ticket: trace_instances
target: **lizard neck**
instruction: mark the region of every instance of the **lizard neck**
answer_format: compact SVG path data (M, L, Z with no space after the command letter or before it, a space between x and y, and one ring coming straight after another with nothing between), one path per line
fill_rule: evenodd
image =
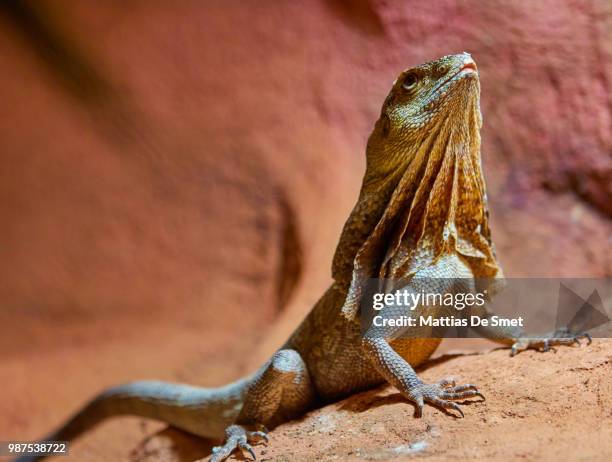
M498 268L489 229L486 192L480 157L480 138L476 123L467 123L455 127L445 132L441 130L427 155L415 157L409 170L418 170L421 178L418 187L410 194L401 193L402 185L398 187L399 194L394 194L391 201L405 201L403 208L398 206L399 216L387 237L385 255L376 278L400 278L412 275L424 267L429 267L446 255L456 254L466 259L475 277L493 277L497 274Z
M422 138L416 143L408 144L400 157L396 150L388 155L383 151L385 143L371 142L378 132L373 133L367 149L378 149L367 158L386 162L382 167L369 161L359 199L345 226L333 260L332 274L338 285L348 292L343 313L349 317L355 315L361 294L361 287L368 278L409 278L421 269L432 265L445 255L456 254L464 258L475 277L495 277L499 271L489 231L486 193L480 158L480 111L475 103L460 122L442 118L428 126ZM395 163L395 168L390 169L386 164L391 158Z
M401 172L397 172L375 185L364 180L358 200L344 226L332 261L332 276L339 287L346 288L350 285L354 266L354 260L358 252L373 231L385 212L390 199L401 178Z

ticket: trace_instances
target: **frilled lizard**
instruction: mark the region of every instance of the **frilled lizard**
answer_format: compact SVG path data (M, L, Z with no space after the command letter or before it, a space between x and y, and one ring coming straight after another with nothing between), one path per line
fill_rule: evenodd
M431 278L455 279L500 278L501 272L493 247L488 221L487 201L480 157L481 114L479 107L480 85L476 64L468 53L444 57L402 72L393 85L367 144L366 156L367 166L359 198L343 229L332 265L333 283L283 346L254 374L223 387L211 389L161 382L136 382L109 389L101 394L46 440L70 440L107 417L127 414L157 419L195 435L218 438L225 434L224 445L213 449L211 461L218 462L226 459L234 450L245 450L255 457L251 444L267 438L265 429L299 416L315 407L386 382L391 384L416 405L416 415L420 417L425 403L464 414L454 400L482 396L474 384L458 385L448 378L432 384L422 382L413 369L427 360L441 342L439 338L414 337L400 338L394 328L377 328L363 335L358 312L364 283L368 278L401 279L409 282ZM490 331L488 336L507 344L514 344L514 350L575 342L575 337L546 340L521 340L519 332Z

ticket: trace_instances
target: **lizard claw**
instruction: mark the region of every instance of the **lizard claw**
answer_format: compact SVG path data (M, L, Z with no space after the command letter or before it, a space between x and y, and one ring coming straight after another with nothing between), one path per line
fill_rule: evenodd
M253 460L256 460L256 456L254 450L248 443L242 442L238 444L240 448L247 451L251 456Z
M439 399L440 398L434 398L429 400L429 402L439 407L446 409L452 409L458 412L461 416L461 418L464 418L465 416L463 412L459 406L455 403L451 401Z
M408 398L415 402L416 406L415 417L421 417L425 401L426 402L442 409L451 409L458 412L463 419L464 414L458 404L452 401L474 397L479 397L484 401L486 397L480 393L475 385L471 384L456 385L454 380L448 379L444 379L437 383L431 384L419 383L408 390L407 394Z
M268 442L268 437L265 431L248 431L243 427L239 425L231 425L226 430L226 439L224 445L213 448L210 462L221 462L226 459L238 448L249 453L253 461L256 460L256 455L252 447L249 443L261 440Z

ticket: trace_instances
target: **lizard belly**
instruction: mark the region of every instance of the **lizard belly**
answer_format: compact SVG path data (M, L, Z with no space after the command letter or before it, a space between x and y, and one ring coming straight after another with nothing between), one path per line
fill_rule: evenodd
M439 338L401 338L390 341L390 346L407 362L414 367L418 367L428 360L439 345L442 340Z

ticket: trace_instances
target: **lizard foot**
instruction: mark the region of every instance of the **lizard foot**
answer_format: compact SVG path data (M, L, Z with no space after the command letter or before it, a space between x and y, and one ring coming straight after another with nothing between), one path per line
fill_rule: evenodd
M522 338L517 340L511 347L511 356L514 356L520 352L529 349L536 349L543 352L547 352L551 350L556 352L554 346L563 345L569 346L575 344L580 345L580 339L585 338L587 341L587 345L592 344L592 337L587 333L573 333L567 328L562 328L560 329L542 337L543 338Z
M421 382L409 389L407 394L409 399L415 402L417 407L415 414L416 417L421 417L425 402L446 410L451 409L455 410L464 418L464 414L458 404L452 401L479 396L484 402L485 398L479 391L476 386L472 384L456 385L454 380L450 379L445 379L433 384L428 384Z
M223 446L213 447L210 462L221 462L227 459L235 450L239 449L249 453L253 460L256 460L256 455L250 443L254 443L262 441L268 442L267 431L249 431L239 425L231 425L226 429L225 434L226 438Z

